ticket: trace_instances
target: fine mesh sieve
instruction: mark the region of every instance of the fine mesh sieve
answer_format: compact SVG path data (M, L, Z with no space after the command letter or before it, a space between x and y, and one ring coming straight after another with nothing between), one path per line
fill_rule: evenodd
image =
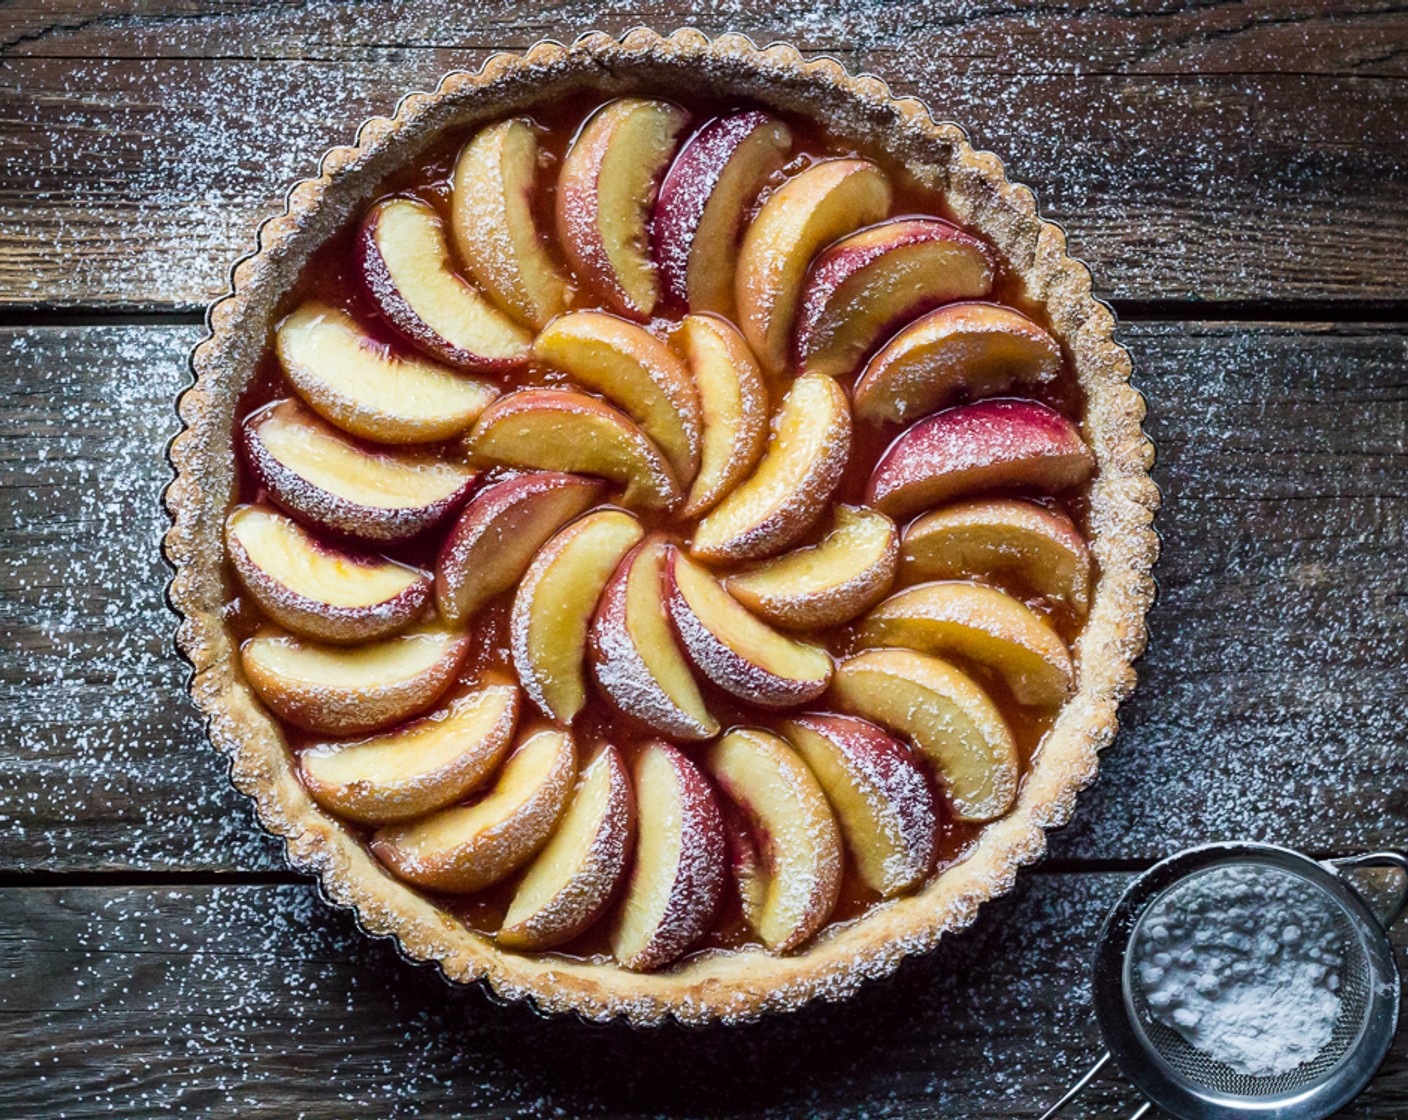
M1331 1115L1359 1094L1372 1078L1391 1046L1399 1015L1399 977L1387 929L1408 900L1408 858L1396 851L1321 863L1288 849L1253 843L1221 843L1190 849L1156 865L1130 885L1107 919L1097 943L1092 980L1094 1006L1108 1052L1041 1120L1047 1120L1063 1110L1111 1059L1147 1098L1136 1118L1155 1106L1179 1120L1313 1120ZM1314 892L1342 945L1338 1013L1329 1040L1308 1062L1272 1076L1253 1076L1209 1056L1163 1022L1150 1007L1135 971L1136 943L1161 900L1177 897L1199 879L1223 868L1236 868L1246 876L1293 877L1299 889ZM1383 916L1376 916L1342 873L1359 868L1396 868L1404 879Z

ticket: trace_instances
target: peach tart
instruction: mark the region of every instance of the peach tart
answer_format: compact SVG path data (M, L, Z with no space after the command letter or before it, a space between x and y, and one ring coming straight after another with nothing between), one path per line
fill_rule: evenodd
M450 978L596 1019L735 1021L845 993L971 921L979 903L1007 890L1092 778L1142 649L1156 543L1142 403L1088 274L994 159L873 79L738 38L640 32L503 56L402 103L295 189L212 312L172 451L171 597L209 733L295 866L318 875L329 898Z

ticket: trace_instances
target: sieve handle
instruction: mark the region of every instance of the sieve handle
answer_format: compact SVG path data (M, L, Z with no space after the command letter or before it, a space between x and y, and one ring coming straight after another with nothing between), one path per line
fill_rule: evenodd
M1336 874L1343 878L1343 871L1364 868L1395 868L1402 874L1402 880L1386 910L1378 916L1380 923L1387 931L1408 906L1408 855L1395 851L1382 851L1363 855L1329 860L1328 864Z

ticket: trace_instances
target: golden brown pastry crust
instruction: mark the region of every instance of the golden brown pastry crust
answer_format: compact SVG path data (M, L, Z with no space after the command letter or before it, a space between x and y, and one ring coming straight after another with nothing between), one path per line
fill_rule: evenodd
M1113 338L1113 313L1092 296L1089 270L1067 254L1064 232L1040 218L1031 191L1008 181L996 156L973 149L958 126L934 121L919 100L892 98L883 81L851 75L832 59L806 60L789 45L759 49L741 35L710 38L687 28L666 38L640 28L619 40L593 33L569 47L543 41L521 55L497 54L478 72L448 74L435 92L408 95L392 117L366 121L354 145L327 152L319 176L293 186L284 211L260 227L257 251L234 268L230 293L209 309L210 336L193 351L194 382L178 403L185 427L168 449L176 476L164 498L173 523L163 545L174 572L168 596L181 617L176 644L194 667L190 688L216 747L230 759L233 784L253 799L262 825L285 841L290 865L318 877L327 899L353 910L364 931L393 939L415 961L434 962L456 983L484 979L501 998L531 998L542 1010L653 1024L671 1015L684 1022L748 1020L768 1011L793 1009L816 997L837 1000L972 921L980 904L1011 889L1017 870L1044 854L1044 831L1067 822L1077 793L1095 777L1098 753L1116 734L1116 707L1135 684L1133 662L1145 647L1145 615L1156 590L1150 573L1159 548L1151 522L1160 497L1149 475L1154 450L1141 429L1145 401L1129 383L1130 359ZM229 601L220 531L235 491L233 439L235 404L263 349L276 306L314 249L357 214L386 174L414 160L441 130L492 120L586 88L610 95L633 91L727 94L824 121L839 133L881 148L929 187L945 192L958 222L984 235L1006 257L1065 342L1088 404L1082 424L1100 465L1090 496L1089 535L1099 574L1089 620L1075 647L1079 690L1060 713L1009 815L986 829L971 856L915 894L882 904L860 920L831 926L794 956L774 957L755 951L696 955L672 971L638 975L613 966L503 951L388 874L340 823L315 805L298 781L282 732L242 678L224 612Z

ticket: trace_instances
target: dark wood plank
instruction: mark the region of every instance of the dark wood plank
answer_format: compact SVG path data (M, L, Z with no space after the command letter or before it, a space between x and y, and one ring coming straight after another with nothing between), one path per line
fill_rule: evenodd
M1165 507L1158 524L1165 543L1150 651L1121 736L1070 827L1053 837L1053 854L1063 860L1149 860L1192 841L1247 836L1328 852L1402 843L1408 824L1400 732L1408 700L1408 614L1402 551L1408 524L1408 328L1133 324L1123 330L1148 399ZM184 355L198 328L88 327L0 330L0 491L8 515L0 523L0 771L0 869L267 869L279 867L275 845L259 837L181 696L183 670L168 648L173 622L163 608L158 494L168 475L160 451L175 426L169 402L185 379Z
M323 149L348 140L362 117L389 111L405 91L431 86L446 70L476 66L494 50L523 48L544 35L568 39L593 26L616 33L643 22L665 30L691 22L708 31L739 30L763 41L782 38L875 72L965 125L1038 192L1047 213L1067 226L1077 252L1091 261L1106 295L1138 301L1399 300L1408 281L1401 241L1408 215L1408 153L1399 124L1408 112L1408 13L1367 0L1267 0L1263 3L914 6L847 0L821 9L794 0L778 5L599 4L570 0L537 10L497 0L456 11L430 1L347 5L75 2L62 7L33 0L0 11L0 121L0 305L196 307L221 291L229 263L249 247L254 222L275 208L287 183L310 172Z

